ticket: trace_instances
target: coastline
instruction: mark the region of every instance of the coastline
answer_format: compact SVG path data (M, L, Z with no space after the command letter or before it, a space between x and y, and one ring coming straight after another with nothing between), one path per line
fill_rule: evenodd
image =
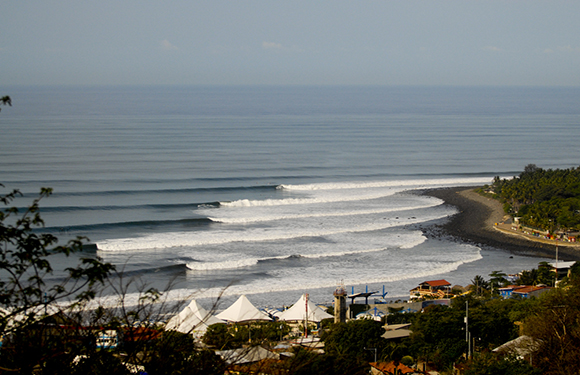
M493 228L494 223L501 222L504 215L501 203L493 199L482 196L474 191L475 187L455 187L427 190L423 191L422 194L442 199L446 204L454 206L460 211L451 217L445 223L433 226L434 233L427 233L427 235L447 235L458 238L465 242L478 245L488 246L506 251L513 254L556 259L556 247L558 247L558 260L580 261L580 246L566 246L556 243L548 243L525 238L516 234L505 233Z

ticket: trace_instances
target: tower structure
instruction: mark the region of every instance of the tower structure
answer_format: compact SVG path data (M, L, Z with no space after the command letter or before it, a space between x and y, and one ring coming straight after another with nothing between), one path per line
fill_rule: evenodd
M347 312L346 304L346 300L347 294L346 289L343 283L338 286L333 294L334 296L334 323L342 322L346 322L346 310Z

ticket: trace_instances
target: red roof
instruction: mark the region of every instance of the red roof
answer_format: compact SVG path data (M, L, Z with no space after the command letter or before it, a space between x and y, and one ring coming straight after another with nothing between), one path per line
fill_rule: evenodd
M528 293L548 288L550 287L527 286L522 286L522 287L513 289L513 292L518 293Z
M386 374L394 374L396 369L398 371L397 373L401 374L414 373L417 371L408 367L401 363L396 364L392 361L388 363L380 362L374 362L369 364L376 368L380 371Z
M423 282L433 287L438 286L447 286L451 285L450 283L443 279L439 280L436 280Z

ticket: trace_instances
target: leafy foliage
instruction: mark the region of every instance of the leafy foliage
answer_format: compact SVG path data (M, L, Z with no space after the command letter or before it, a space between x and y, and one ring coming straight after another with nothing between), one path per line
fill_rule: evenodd
M8 96L2 96L4 97L0 97L0 104L5 105L11 106L12 105L11 98Z
M361 373L368 373L368 362L374 362L375 348L377 352L377 358L380 359L384 357L386 353L387 341L380 336L385 332L380 322L364 319L362 320L355 320L345 323L337 323L332 325L330 329L323 334L321 338L325 344L325 351L328 356L333 357L336 373L348 373L352 374Z
M580 367L580 329L580 280L573 279L571 285L565 289L556 289L549 293L544 294L540 298L541 303L537 304L532 315L525 320L525 333L534 338L538 345L538 349L534 356L535 366L540 368L544 374L567 374L576 373Z
M476 357L467 364L464 375L539 375L543 373L538 369L533 368L529 363L522 359L514 358L513 357L501 358L494 353L486 352Z
M532 164L525 167L524 172L512 179L502 179L495 177L492 186L494 192L504 203L504 207L508 213L519 216L522 224L552 232L560 230L580 230L580 167L562 170L542 169Z
M465 312L461 310L439 305L433 305L426 308L424 314L417 314L412 324L411 329L413 331L408 344L411 350L412 356L426 362L432 363L438 368L442 369L448 367L466 352L466 346L464 326L463 319L464 321Z
M14 200L23 194L16 190L0 196L0 201L7 207L0 212L0 306L4 307L0 312L0 333L4 335L36 322L50 304L72 298L78 303L83 303L95 297L95 286L101 285L114 269L112 264L102 262L99 257L81 257L79 266L65 269L66 275L62 283L49 287L43 280L54 272L49 260L56 255L70 256L72 253L81 252L84 238L77 238L64 245L56 246L58 239L49 233L38 234L34 229L43 227L44 223L39 214L39 201L52 193L52 189L42 188L40 194L24 212L20 213L18 207L10 207Z
M279 340L281 336L285 336L290 332L290 328L286 322L256 322L251 324L236 324L230 325L220 324L216 324L209 326L202 339L205 344L220 350L240 348L244 345L249 344L253 346L260 345L268 345Z

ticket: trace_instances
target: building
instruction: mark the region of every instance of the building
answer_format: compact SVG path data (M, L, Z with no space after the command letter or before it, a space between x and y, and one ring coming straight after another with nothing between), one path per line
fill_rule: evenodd
M333 294L334 296L334 322L337 323L342 322L346 322L346 313L347 309L346 304L346 298L347 294L345 286L342 284L337 287L337 288Z
M552 289L551 287L543 286L526 286L510 285L503 288L499 288L500 295L504 298L510 298L518 296L524 298L536 297L543 293L544 293Z
M442 278L441 280L437 280L427 281L420 283L418 287L415 288L410 291L410 299L419 298L443 298L448 296L451 292L451 284Z

